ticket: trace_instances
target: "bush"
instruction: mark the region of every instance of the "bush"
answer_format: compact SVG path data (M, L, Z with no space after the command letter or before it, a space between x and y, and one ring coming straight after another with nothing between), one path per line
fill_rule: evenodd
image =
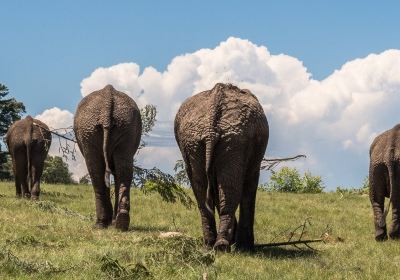
M368 176L366 176L363 181L362 186L358 188L346 187L344 187L340 186L336 188L336 192L339 193L343 194L347 193L356 194L361 194L361 195L370 193L369 192L369 180Z
M285 192L298 193L321 193L324 188L321 177L319 176L314 176L309 172L305 172L302 178L299 172L296 168L283 167L277 172L273 172L269 183L260 187L267 191Z
M52 184L73 184L75 183L73 179L72 178L72 174L68 169L68 164L63 161L61 157L57 156L51 157L53 156L48 156L44 164L44 168L42 176L42 180L47 183Z
M79 179L79 184L87 185L91 184L91 179L89 174L86 174Z

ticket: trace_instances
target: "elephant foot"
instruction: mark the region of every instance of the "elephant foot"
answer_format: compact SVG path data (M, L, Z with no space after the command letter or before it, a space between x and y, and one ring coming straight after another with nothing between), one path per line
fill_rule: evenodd
M29 193L24 193L23 196L24 198L29 199L31 198L31 194Z
M386 229L387 228L383 229L376 230L375 236L375 240L379 242L384 241L386 241L388 238Z
M395 240L399 240L400 238L400 231L391 231L389 234L390 239Z
M230 252L231 249L229 241L223 238L222 238L218 240L217 241L214 246L214 248L216 251L225 252Z
M106 223L100 222L96 222L93 226L94 229L106 229L108 228L108 224Z
M36 201L39 200L39 196L37 195L32 195L31 197L31 201L32 200Z
M254 251L254 244L246 243L236 243L236 247L235 245L237 251L244 252L249 252Z
M115 221L115 225L116 229L118 229L122 231L127 231L129 227L130 219L129 212L126 210L120 210L116 217Z

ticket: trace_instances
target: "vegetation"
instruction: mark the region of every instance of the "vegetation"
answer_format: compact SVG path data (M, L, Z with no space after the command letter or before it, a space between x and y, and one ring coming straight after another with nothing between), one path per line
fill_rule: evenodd
M155 194L144 195L140 190L132 189L131 226L127 233L119 232L112 228L105 230L93 230L95 208L92 189L81 185L42 185L41 201L36 202L24 199L16 199L13 182L0 184L0 279L230 279L392 279L398 273L400 264L400 248L397 241L375 242L371 207L367 197L353 194L324 193L311 195L273 192L259 192L257 196L255 224L256 243L287 241L291 231L309 217L312 225L307 229L304 238L319 237L323 232L326 242L313 245L318 251L288 247L258 249L252 253L216 254L201 247L200 217L196 206L189 209L178 203L172 204L163 201ZM179 231L181 235L169 238L162 237L160 233Z
M367 175L364 179L361 187L350 188L342 187L337 187L336 192L339 193L343 194L348 193L365 195L369 193L369 179Z
M23 103L19 102L13 98L6 98L9 93L8 88L4 85L0 83L0 140L4 137L10 125L15 121L20 119L22 114L25 113L25 107ZM7 153L2 150L2 145L0 141L0 179L1 180L9 180L12 178L12 174L11 169L9 165L7 166L8 162Z
M68 164L63 161L61 157L57 156L53 156L55 157L48 155L45 161L43 173L41 178L45 183L54 184L71 184L75 183L72 177L72 173L70 171L69 173Z
M324 187L320 176L314 176L309 172L305 172L302 178L299 172L296 168L283 167L279 171L275 172L273 171L270 179L268 183L264 185L261 185L261 188L267 191L281 192L300 193L319 193L323 192Z

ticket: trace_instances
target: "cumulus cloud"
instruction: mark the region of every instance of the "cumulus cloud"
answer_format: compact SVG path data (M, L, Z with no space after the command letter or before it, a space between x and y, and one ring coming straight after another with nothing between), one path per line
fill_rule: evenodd
M270 124L270 139L267 154L275 156L285 156L304 152L308 157L307 161L296 163L300 169L308 169L323 176L329 186L359 184L367 173L368 159L368 148L373 138L379 133L391 127L399 120L395 118L400 100L400 50L391 50L350 61L321 81L313 79L311 74L299 59L283 54L271 54L265 46L259 46L247 40L231 37L212 49L203 49L173 58L165 70L160 71L152 67L147 67L142 70L136 63L131 62L95 69L92 74L81 81L81 92L84 96L109 84L126 93L136 100L139 105L152 104L157 105L159 121L153 133L148 139L149 147L140 153L142 164L162 166L171 171L175 159L180 157L174 141L172 124L174 116L184 99L203 90L210 89L217 82L229 82L250 90L257 96L265 111ZM47 113L50 122L52 114L62 114L61 110Z

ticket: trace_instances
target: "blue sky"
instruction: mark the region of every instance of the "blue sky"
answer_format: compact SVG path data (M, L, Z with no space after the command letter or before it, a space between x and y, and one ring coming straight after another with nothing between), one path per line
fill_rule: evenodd
M203 48L212 47L231 36L247 39L257 44L266 45L273 54L283 53L300 58L316 79L325 77L348 60L392 48L399 48L400 5L399 1L245 1L158 1L5 1L1 0L0 35L0 80L7 85L15 96L25 102L29 113L36 114L51 106L63 107L73 111L80 98L79 85L81 80L98 66L109 66L121 62L134 61L142 66L151 65L162 71L174 56Z
M245 39L258 46L265 46L272 55L284 54L301 61L314 80L323 80L346 63L358 58L364 58L372 53L381 53L389 49L400 49L399 15L400 1L246 1L135 1L0 1L0 82L8 86L13 96L25 103L28 113L37 115L50 108L56 107L73 113L84 92L81 86L82 80L88 77L99 67L110 67L119 63L130 62L140 65L141 71L150 65L162 73L175 57L186 53L191 54L203 48L213 49L230 37ZM322 144L314 151L319 157L312 166L303 166L322 174L330 186L347 183L355 186L367 173L366 144L362 151L341 150L337 153L346 158L349 167L320 166L325 148ZM379 125L371 121L366 129L370 136L391 126L390 115ZM284 142L272 141L270 146L276 154L285 155L301 151L292 147L285 151L282 147ZM350 146L356 140L344 137L327 144L328 147ZM355 174L340 175L347 169L353 170ZM167 125L158 131L169 130ZM360 130L357 135L363 135L364 130ZM328 141L330 134L321 142ZM333 154L331 160L336 160Z

